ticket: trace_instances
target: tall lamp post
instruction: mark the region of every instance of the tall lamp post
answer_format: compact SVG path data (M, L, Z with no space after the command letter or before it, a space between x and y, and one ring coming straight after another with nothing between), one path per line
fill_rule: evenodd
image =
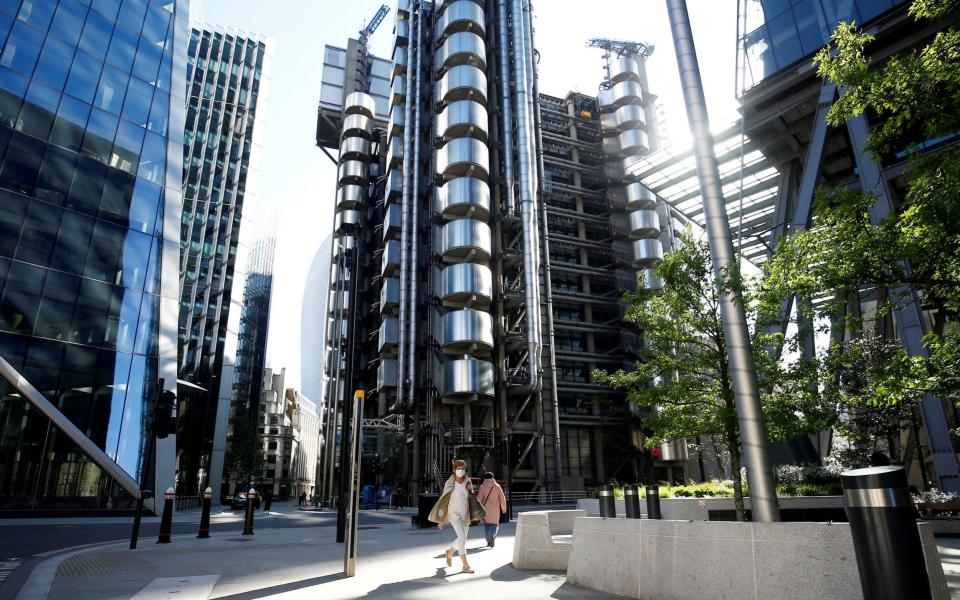
M688 119L694 143L694 151L715 278L719 285L730 271L738 268L726 212L695 47L685 0L666 0ZM720 289L720 305L744 458L749 482L753 520L763 522L778 521L780 516L768 453L768 446L749 334L741 294L738 290Z

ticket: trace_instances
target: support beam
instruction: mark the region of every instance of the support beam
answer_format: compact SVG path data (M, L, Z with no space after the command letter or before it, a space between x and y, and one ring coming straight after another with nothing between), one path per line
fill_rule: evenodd
M0 375L14 386L26 400L81 449L93 462L115 480L118 484L135 498L139 496L140 487L134 478L123 469L78 428L9 363L4 358L0 357ZM149 456L142 459L149 460Z
M938 487L945 491L960 492L960 470L952 443L947 415L942 401L928 394L920 403L920 409L926 429L936 475L939 481ZM869 126L865 116L861 114L848 120L847 126L859 173L862 191L876 195L877 201L870 208L870 220L875 224L894 212L891 193L880 166L866 148ZM926 332L926 325L917 293L911 286L901 285L888 291L895 303L894 316L895 324L903 346L911 356L929 357L928 349L923 345L923 337ZM903 262L905 273L910 274L911 268L909 262Z

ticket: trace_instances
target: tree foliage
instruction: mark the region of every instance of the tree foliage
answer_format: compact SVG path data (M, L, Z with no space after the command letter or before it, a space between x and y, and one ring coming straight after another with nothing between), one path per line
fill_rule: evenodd
M628 306L625 318L643 332L644 343L633 370L610 373L599 371L594 374L599 381L628 391L629 400L646 409L642 422L654 432L645 442L651 447L670 440L697 435L719 437L730 454L738 519L743 517L743 483L740 476L740 451L739 426L720 309L720 290L742 290L741 278L727 275L720 283L714 279L708 245L687 231L680 238L674 249L655 270L664 283L663 290L653 293L640 287L626 298ZM787 363L777 360L765 350L768 344L784 342L757 333L753 340L757 371L763 391L762 402L770 437L778 441L823 428L832 419L822 409L815 387L816 363L801 357Z
M229 479L245 485L250 482L260 482L264 476L266 459L262 436L258 432L256 423L243 417L236 416L231 419L231 433L228 442L224 460L226 473Z

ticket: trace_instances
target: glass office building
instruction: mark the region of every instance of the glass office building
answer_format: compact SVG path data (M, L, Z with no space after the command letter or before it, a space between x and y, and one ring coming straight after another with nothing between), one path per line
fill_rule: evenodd
M837 24L842 21L855 22L859 25L867 23L893 8L905 0L738 0L739 7L740 47L746 56L740 89L745 89L813 54L826 44Z
M208 391L185 391L177 452L177 493L196 497L207 486L219 489L221 446L226 433L238 343L240 309L246 275L244 271L246 248L252 247L254 237L245 243L241 236L250 236L258 155L263 127L262 120L271 58L267 41L259 36L206 26L191 29L186 76L187 102L184 148L184 198L181 225L181 294L179 336L183 350L178 371L179 377ZM258 392L252 406L260 405Z
M125 508L132 502L130 493L105 473L112 461L137 480L146 446L145 418L160 384L175 390L177 351L176 329L178 225L181 204L187 0L8 0L0 4L0 356L57 409L48 419L13 386L14 375L0 381L0 511ZM172 440L158 444L154 474L158 486L173 480ZM56 423L72 422L100 451L84 452Z

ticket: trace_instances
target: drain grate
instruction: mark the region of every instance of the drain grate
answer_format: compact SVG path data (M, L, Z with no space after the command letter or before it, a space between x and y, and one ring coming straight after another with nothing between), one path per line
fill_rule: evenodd
M96 553L86 553L73 556L62 561L57 569L57 575L65 577L106 574L127 571L157 570L155 565L137 556L129 551L124 552Z

